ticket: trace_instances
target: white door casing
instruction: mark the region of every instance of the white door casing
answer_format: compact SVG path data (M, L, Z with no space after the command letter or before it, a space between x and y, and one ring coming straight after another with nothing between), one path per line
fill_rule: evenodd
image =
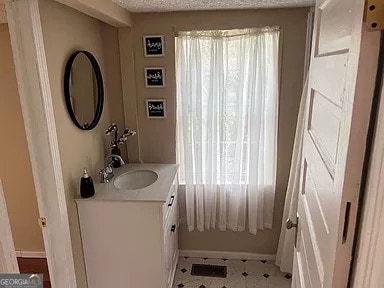
M17 80L28 145L40 217L45 217L47 225L42 230L52 286L56 288L73 288L77 287L75 275L67 209L57 138L53 107L45 54L38 0L16 0L6 3L6 7Z
M0 273L19 273L19 269L17 261L15 249L9 219L3 189L2 182L0 178Z
M348 278L351 261L362 170L364 159L370 111L375 83L380 33L368 31L363 25L364 1L358 0L318 0L316 4L314 32L306 109L301 179L298 209L299 224L297 228L297 245L295 253L292 288L338 288L347 287Z
M358 288L363 287L378 288L383 287L384 277L382 270L384 263L384 195L383 191L384 183L384 85L384 76L381 81L382 84L378 112L373 142L368 171L366 188L364 194L364 200L358 241L357 250L357 255L354 269L353 284L351 287Z

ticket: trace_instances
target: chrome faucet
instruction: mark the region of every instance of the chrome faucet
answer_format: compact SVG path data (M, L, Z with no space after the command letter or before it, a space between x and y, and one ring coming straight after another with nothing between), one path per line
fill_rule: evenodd
M112 178L114 177L112 165L113 160L116 159L119 161L121 166L125 164L125 163L121 156L113 154L106 156L104 163L104 167L99 173L101 176L100 182L103 183L109 183Z

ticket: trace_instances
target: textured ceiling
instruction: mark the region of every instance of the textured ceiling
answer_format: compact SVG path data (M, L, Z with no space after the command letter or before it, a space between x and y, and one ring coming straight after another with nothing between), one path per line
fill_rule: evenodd
M4 3L0 3L0 23L6 23L7 21L5 10L5 5Z
M312 6L315 4L315 0L150 0L152 1L144 0L112 0L124 8L132 12L155 12L178 11L203 10L212 10L235 9L244 9L267 8L275 8L298 7Z

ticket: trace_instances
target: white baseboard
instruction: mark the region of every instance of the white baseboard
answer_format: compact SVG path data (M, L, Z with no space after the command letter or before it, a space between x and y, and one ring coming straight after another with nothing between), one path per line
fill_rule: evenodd
M46 258L46 253L43 251L16 251L16 257L25 258Z
M180 250L178 254L182 257L186 257L207 258L213 258L220 259L224 258L229 259L233 259L254 260L275 260L277 255L273 254L258 254L242 252L232 252L220 251L198 250Z

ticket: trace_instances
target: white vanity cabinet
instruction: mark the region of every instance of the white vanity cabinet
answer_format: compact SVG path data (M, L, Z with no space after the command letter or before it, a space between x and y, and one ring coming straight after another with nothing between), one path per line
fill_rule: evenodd
M117 287L122 288L171 288L178 258L178 214L177 181L173 180L165 200L161 201L155 201L141 200L129 201L98 199L82 199L76 200L78 211L87 277L88 287L95 288Z

